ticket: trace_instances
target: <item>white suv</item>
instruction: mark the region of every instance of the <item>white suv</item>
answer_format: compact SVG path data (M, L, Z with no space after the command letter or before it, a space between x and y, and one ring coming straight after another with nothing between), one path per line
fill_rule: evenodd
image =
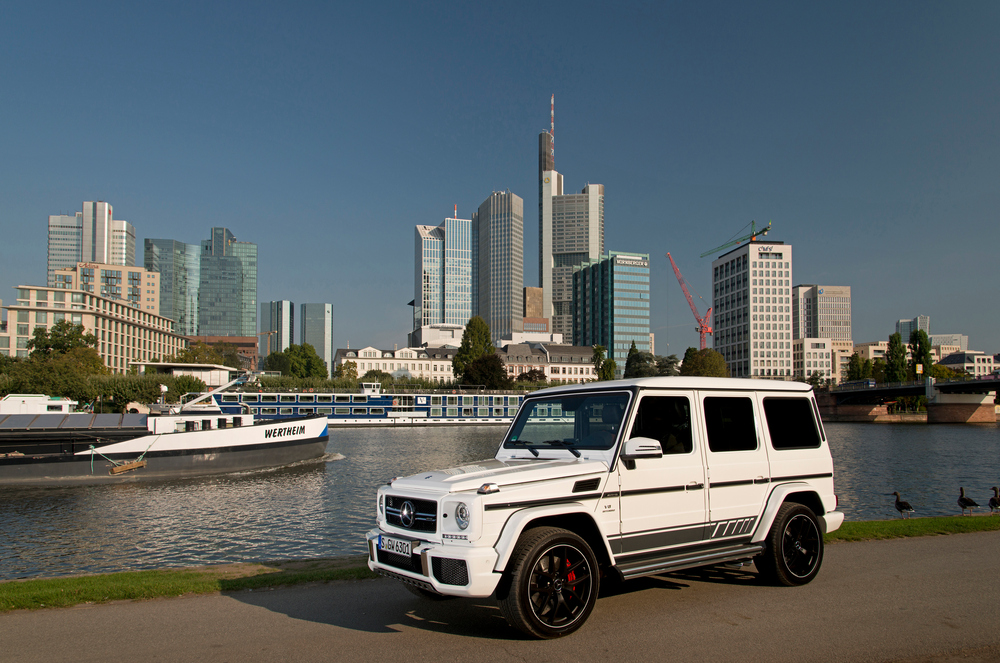
M823 533L837 529L843 521L834 493L832 460L811 388L803 383L758 380L672 377L613 381L544 389L528 395L493 459L453 469L430 471L392 480L377 491L377 528L367 533L370 569L405 582L410 589L431 599L446 596L483 597L495 594L503 614L512 625L539 639L564 636L580 627L594 608L602 577L624 579L706 565L755 562L761 577L787 586L807 583L816 576L823 558Z

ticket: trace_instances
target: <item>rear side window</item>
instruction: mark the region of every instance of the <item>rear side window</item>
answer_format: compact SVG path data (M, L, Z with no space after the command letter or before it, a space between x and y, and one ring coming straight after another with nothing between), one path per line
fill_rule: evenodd
M687 397L665 396L644 396L640 402L630 437L647 437L660 441L663 454L675 454L688 453L693 450L690 421L690 405Z
M764 410L772 446L775 450L817 448L821 443L810 400L806 398L764 398Z
M753 451L757 448L752 399L744 397L706 397L704 401L704 407L709 448L713 452Z

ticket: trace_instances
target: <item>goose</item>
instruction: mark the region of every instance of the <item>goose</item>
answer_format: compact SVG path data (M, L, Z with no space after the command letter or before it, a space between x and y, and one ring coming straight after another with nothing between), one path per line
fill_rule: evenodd
M965 515L965 509L969 510L969 515L973 515L973 509L979 506L978 503L965 495L964 487L960 487L960 496L957 501L962 510L962 515Z
M991 515L996 512L1000 512L1000 490L997 489L999 488L995 486L991 488L994 492L994 496L990 498L988 503L990 507L991 511Z
M899 492L894 492L893 495L895 495L895 507L900 513L902 518L907 518L907 514L912 514L914 510L908 501L901 501Z

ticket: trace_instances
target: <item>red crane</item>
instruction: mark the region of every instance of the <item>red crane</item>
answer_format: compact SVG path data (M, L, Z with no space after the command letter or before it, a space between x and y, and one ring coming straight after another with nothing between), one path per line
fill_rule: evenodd
M707 347L706 340L706 335L713 333L710 323L712 307L708 308L704 316L700 316L696 308L691 295L688 290L687 285L679 269L668 251L666 255L669 259L678 280L690 307L698 324L696 328L700 335L700 349L704 351Z

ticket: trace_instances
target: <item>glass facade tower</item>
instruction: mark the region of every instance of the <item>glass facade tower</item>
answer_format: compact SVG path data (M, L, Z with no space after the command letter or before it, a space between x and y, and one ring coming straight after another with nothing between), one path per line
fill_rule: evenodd
M640 352L650 352L650 271L648 254L611 252L597 261L589 261L575 268L572 278L573 334L577 346L603 345L607 350L607 356L616 361L618 378L624 373L626 359L633 341Z
M414 330L424 326L440 324L466 325L472 316L473 304L472 268L473 262L472 239L472 221L449 217L439 226L416 226L415 243L415 261Z
M196 244L187 244L173 240L146 238L144 242L144 267L148 270L160 274L160 315L175 321L177 333L188 336L195 336L199 335L198 322L198 313L200 278L200 246Z
M317 354L326 364L328 376L332 375L332 367L335 351L333 336L333 322L332 305L328 303L309 303L300 305L300 315L301 345L309 344L314 348Z

